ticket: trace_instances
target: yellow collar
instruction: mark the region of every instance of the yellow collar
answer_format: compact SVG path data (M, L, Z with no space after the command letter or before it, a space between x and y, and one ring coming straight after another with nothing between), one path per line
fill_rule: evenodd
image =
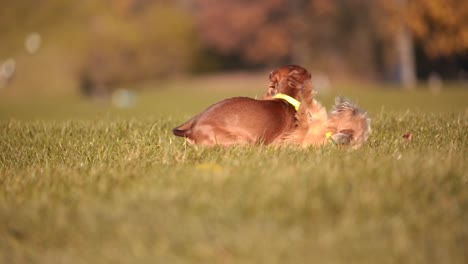
M294 107L297 112L301 104L300 102L292 97L285 94L279 93L278 93L273 96L274 99L282 99L286 101L290 104L294 106Z

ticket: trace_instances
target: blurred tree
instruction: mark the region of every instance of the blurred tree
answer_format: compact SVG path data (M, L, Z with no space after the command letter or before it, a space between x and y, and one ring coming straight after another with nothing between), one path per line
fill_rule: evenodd
M291 43L291 37L289 29L290 18L288 9L283 8L288 5L288 1L284 0L276 0L254 1L242 0L236 1L194 0L193 8L193 12L197 22L197 27L204 45L225 55L239 54L242 58L251 63L270 63L284 60L289 54Z
M383 39L384 37L386 43L392 43L385 45L387 56L391 59L387 59L387 64L390 64L390 72L396 72L394 77L407 89L412 89L416 83L416 69L414 53L414 46L413 35L408 26L408 22L405 20L403 12L408 9L408 4L407 0L387 1L381 0L373 3L376 5L373 11L373 21L380 27L376 31Z
M84 93L90 95L107 95L110 89L122 84L135 82L141 80L155 78L188 71L191 65L192 57L196 43L190 19L185 12L176 6L170 1L161 0L157 1L137 0L115 0L111 1L90 2L92 10L88 34L86 38L86 54L83 59L80 75L81 88Z
M433 57L451 55L455 53L468 52L468 1L460 0L419 0L417 1L409 1L406 11L404 15L410 28L418 39L422 40L425 49L428 55Z
M23 47L22 43L27 33L38 31L38 30L56 26L58 21L63 21L70 18L77 5L77 4L71 1L51 0L45 0L40 2L40 4L35 1L27 0L18 0L14 1L0 1L0 35L2 39L0 48L0 52L4 54L13 52Z
M80 1L44 0L39 3L29 0L19 0L15 1L0 1L0 32L2 39L0 43L0 60L4 57L23 56L25 36L32 32L39 32L44 38L44 56L35 56L34 60L28 57L21 60L33 64L48 56L49 66L67 68L76 75L82 91L89 95L106 95L114 88L125 83L131 83L146 79L161 77L190 70L193 55L198 46L190 15L179 6L184 1L156 0L106 0L102 1L86 0ZM51 86L49 79L44 77L44 86ZM24 71L22 77L35 75Z
M229 58L239 56L246 64L263 65L291 62L312 65L318 65L322 68L331 63L333 69L361 76L372 76L374 72L384 72L393 79L398 79L407 87L412 87L416 81L414 48L416 42L423 46L428 56L448 56L466 52L467 48L468 1L458 0L399 0L395 1L377 0L269 0L253 2L244 0L234 1L194 0L193 11L203 43L211 52L217 52Z
M341 0L269 0L253 2L249 1L232 1L194 0L193 11L203 44L210 48L210 52L215 51L229 58L239 55L247 65L275 65L285 63L296 63L318 67L330 71L338 72L343 75L348 71L361 76L374 70L374 39L373 35L377 30L373 27L371 17L368 13L371 9L368 0L345 1Z
M465 54L468 50L468 2L463 0L413 0L409 1L405 0L391 1L382 0L374 2L374 20L380 29L381 35L389 41L393 40L396 45L397 57L400 58L398 62L402 82L406 87L411 88L414 84L415 80L414 76L415 69L414 56L415 40L424 50L426 55L432 58Z
M346 77L371 78L382 75L401 80L410 88L415 81L415 45L417 55L432 58L455 56L468 53L468 1L458 0L269 0L258 1L238 0L105 0L101 1L87 0L79 1L43 0L39 3L30 0L0 1L0 60L15 53L20 54L26 34L37 31L44 37L43 60L57 68L61 65L72 69L79 68L77 76L83 92L87 94L108 94L110 88L140 80L159 77L192 70L194 59L197 66L220 69L232 67L272 67L286 63L296 63L318 68Z

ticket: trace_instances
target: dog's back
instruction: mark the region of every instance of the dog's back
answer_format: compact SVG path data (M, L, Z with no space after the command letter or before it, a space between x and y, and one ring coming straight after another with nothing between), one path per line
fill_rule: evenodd
M292 130L295 126L295 110L293 106L281 100L259 100L243 97L237 97L224 100L211 106L201 113L185 123L173 129L173 133L177 136L186 137L190 143L201 145L221 145L228 146L236 144L252 144L259 143L270 144L283 134Z

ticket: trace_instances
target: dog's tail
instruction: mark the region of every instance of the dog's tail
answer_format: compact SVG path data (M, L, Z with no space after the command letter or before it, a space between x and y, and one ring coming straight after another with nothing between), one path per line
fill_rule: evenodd
M371 133L371 120L369 117L367 112L359 107L348 99L341 97L337 97L335 100L335 104L330 113L328 123L328 130L333 133L332 137L333 141L338 144L349 145L354 148L357 148L363 145L367 140Z
M187 137L190 135L193 125L194 121L193 119L177 127L172 129L172 131L175 136L183 137Z

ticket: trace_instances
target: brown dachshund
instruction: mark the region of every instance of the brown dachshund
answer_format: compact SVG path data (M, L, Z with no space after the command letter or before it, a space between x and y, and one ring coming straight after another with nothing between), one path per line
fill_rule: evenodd
M301 82L308 80L311 76L309 72L300 66L294 65L290 65L274 70L270 75L270 84L267 92L263 100L258 100L245 97L239 97L227 99L217 103L211 106L201 113L183 124L173 129L174 135L187 138L188 142L195 144L208 146L217 145L229 146L237 144L256 144L258 143L269 144L281 139L292 132L296 128L297 124L296 114L300 106L300 101L302 97L302 91L298 87L302 88Z

